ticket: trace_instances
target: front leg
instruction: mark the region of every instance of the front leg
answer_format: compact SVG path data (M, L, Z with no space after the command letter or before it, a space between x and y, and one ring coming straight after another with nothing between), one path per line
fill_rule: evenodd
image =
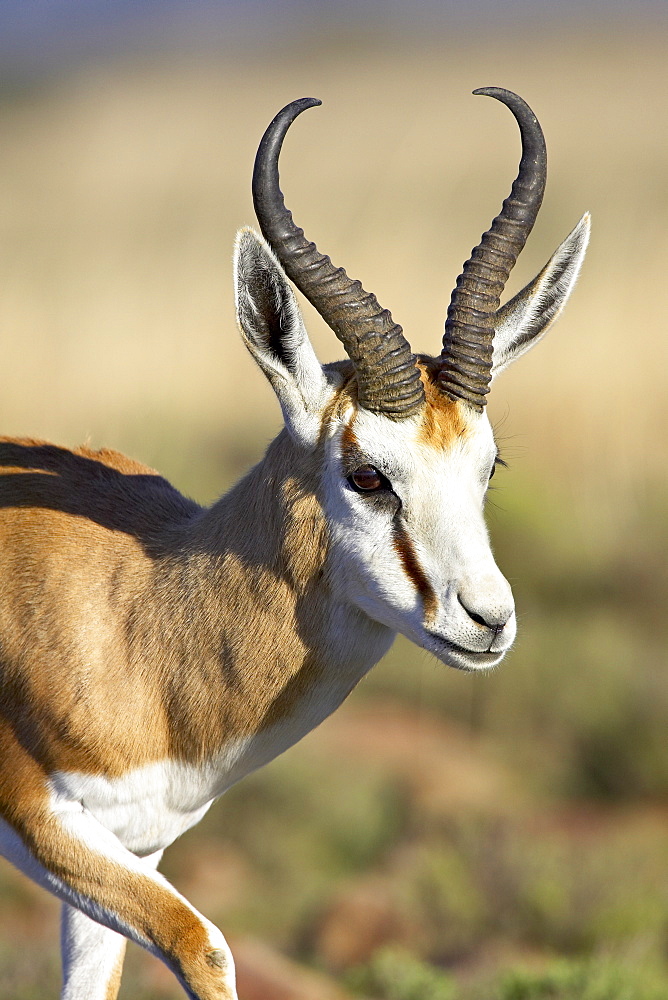
M165 962L179 979L191 1000L237 1000L233 958L222 933L191 906L150 864L131 853L79 803L57 800L23 811L16 830L0 820L2 851L8 859L35 881L92 920L138 943ZM67 999L86 1000L92 995L70 992ZM114 970L107 973L108 982Z
M120 985L127 938L91 919L79 910L63 902L61 918L61 944L63 979L61 1000L116 1000ZM162 856L163 851L159 851L143 859L145 865L156 868Z

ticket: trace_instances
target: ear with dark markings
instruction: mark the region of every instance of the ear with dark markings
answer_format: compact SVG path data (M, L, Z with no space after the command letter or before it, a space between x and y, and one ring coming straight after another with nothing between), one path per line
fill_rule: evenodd
M575 284L583 261L589 238L590 228L590 215L586 213L572 232L560 246L540 273L521 291L497 311L493 344L493 360L492 375L493 379L511 363L537 343L547 331L562 310Z
M244 342L260 367L271 383L281 405L288 430L303 444L311 446L317 441L320 429L320 415L331 391L307 335L296 299L283 270L263 238L246 227L237 234L234 265L237 318Z

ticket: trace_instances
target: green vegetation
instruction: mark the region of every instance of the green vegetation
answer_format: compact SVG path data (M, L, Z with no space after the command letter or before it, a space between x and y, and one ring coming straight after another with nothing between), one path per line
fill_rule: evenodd
M540 971L518 967L480 986L459 986L447 972L419 960L408 952L395 948L384 948L374 954L369 962L350 971L346 982L351 991L365 997L373 996L379 1000L665 1000L666 981L655 966L637 962L628 964L607 958L553 961Z
M347 984L352 990L365 996L372 996L382 1000L455 1000L456 992L455 982L451 977L432 966L417 959L409 952L398 949L387 948L377 952L367 965L351 970L347 978Z
M497 992L492 994L495 1000L664 1000L666 993L666 978L653 967L648 968L640 963L633 966L607 960L563 961L554 963L542 972L515 970L503 976Z

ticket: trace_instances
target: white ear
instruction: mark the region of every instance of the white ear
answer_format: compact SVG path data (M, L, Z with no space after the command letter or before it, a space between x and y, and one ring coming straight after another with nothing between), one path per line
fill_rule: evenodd
M521 291L498 310L493 347L492 379L542 338L563 308L576 282L584 257L590 235L590 214L586 213L576 227L560 246L540 273Z
M237 233L234 264L235 289L238 322L245 344L272 385L281 405L287 428L299 442L311 448L318 440L322 410L331 395L331 391L307 335L296 299L281 266L263 238L248 227Z

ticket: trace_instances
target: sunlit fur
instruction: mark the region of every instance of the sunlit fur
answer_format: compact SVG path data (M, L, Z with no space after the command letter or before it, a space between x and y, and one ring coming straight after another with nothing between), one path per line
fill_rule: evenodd
M109 450L65 449L30 440L0 440L0 848L10 861L63 901L64 999L113 1000L117 993L125 937L136 941L167 963L192 999L225 1000L236 997L233 959L222 935L154 870L164 848L195 822L230 785L292 745L334 710L401 632L450 666L476 671L498 663L513 641L516 628L512 595L491 554L483 518L484 498L497 450L487 417L447 397L436 387L434 361L419 359L427 402L417 415L399 421L359 408L354 368L349 360L322 368L315 357L289 284L267 245L248 229L238 239L235 275L241 335L281 401L286 424L259 464L208 510L183 497L155 472ZM527 347L525 313L534 339L544 331L528 301L549 301L547 324L574 282L586 239L581 233L567 253L574 266L546 269L538 293L525 296L504 320L503 364ZM377 468L387 488L366 496L352 486L354 469L367 465Z

